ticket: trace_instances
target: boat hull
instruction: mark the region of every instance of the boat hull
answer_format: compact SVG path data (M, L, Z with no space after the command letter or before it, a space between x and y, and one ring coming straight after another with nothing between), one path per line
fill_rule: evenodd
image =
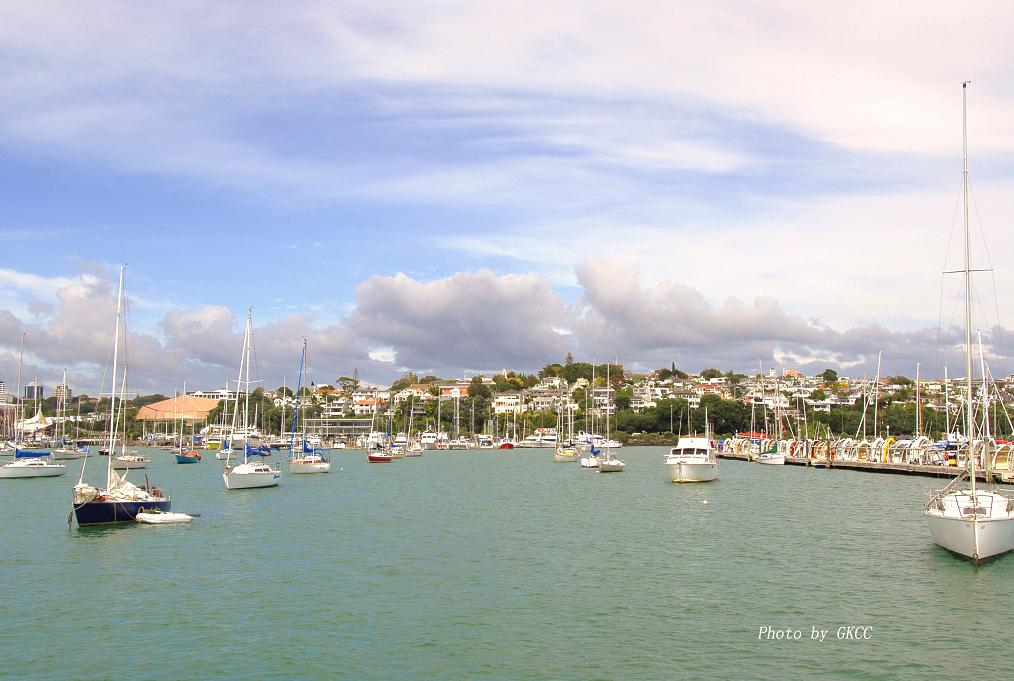
M976 561L984 560L998 556L1014 549L1014 518L985 519L978 519L978 551L976 555L973 524L970 519L964 518L949 517L927 510L926 516L932 538L935 543L951 552Z
M577 462L580 458L579 454L576 453L572 454L565 454L556 453L554 456L554 462Z
M87 454L84 452L76 450L60 449L54 449L52 452L52 458L55 460L74 460L84 458Z
M65 464L50 464L45 466L14 466L10 465L0 466L0 478L7 479L48 477L54 477L64 475L68 469Z
M133 470L146 468L150 460L146 459L137 461L133 460L125 460L115 457L112 464L112 468L116 470Z
M369 463L380 463L391 462L395 458L391 455L368 454L367 458Z
M598 468L598 472L602 473L621 472L626 468L624 462L617 460L612 460L608 461L604 460L599 462Z
M276 486L279 484L281 475L280 471L272 470L270 472L240 473L233 471L226 471L222 473L226 488L230 490L260 488Z
M757 463L769 465L784 465L785 461L784 453L772 456L760 456L755 460Z
M156 509L167 513L171 507L171 499L159 499L157 500L135 501L105 501L93 500L75 507L74 512L79 526L128 522L135 522L137 514L143 510Z
M331 466L330 461L321 462L289 462L289 472L292 474L307 474L326 473L330 472Z
M176 454L175 457L175 462L178 464L186 464L199 463L201 459L200 455L192 456Z
M677 462L665 464L669 470L671 481L680 483L689 482L703 482L712 481L718 478L719 472L719 465L716 463L695 463Z
M188 523L192 521L193 517L187 514L180 513L152 512L139 512L135 518L135 522L146 524L169 524Z

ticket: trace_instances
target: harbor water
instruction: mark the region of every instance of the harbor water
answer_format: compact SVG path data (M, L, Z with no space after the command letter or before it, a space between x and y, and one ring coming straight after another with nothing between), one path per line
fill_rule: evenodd
M368 465L362 451L334 451L331 475L284 476L279 488L227 491L213 455L196 465L175 465L170 451L144 450L154 461L129 479L172 489L174 511L202 514L189 525L68 528L67 516L79 461L60 479L3 480L0 564L6 589L0 607L4 633L1 677L53 679L567 679L883 679L1007 675L1014 591L1014 554L976 568L932 544L921 513L926 491L943 483L935 479L723 461L719 481L695 485L672 485L662 464L665 448L620 449L627 466L623 474L604 474L553 461L551 450L427 452L420 458ZM103 481L105 458L89 458L85 481Z

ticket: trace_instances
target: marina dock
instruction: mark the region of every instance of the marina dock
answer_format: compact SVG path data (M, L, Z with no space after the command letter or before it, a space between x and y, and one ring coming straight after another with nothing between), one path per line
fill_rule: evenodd
M915 475L942 478L951 478L956 476L958 472L954 466L948 466L877 462L871 461L837 460L826 464L829 468L848 469L874 473L887 474ZM796 457L785 455L785 465L812 466L815 460L805 457ZM724 459L732 459L746 461L750 460L746 454L723 452L717 456ZM1008 483L1013 481L997 474L993 476L997 481ZM985 477L981 472L976 478L985 481Z

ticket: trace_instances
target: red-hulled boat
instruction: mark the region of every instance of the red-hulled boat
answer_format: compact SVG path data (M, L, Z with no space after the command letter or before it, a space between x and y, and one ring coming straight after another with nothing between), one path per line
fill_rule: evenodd
M385 452L375 452L367 454L368 462L374 463L385 462L389 462L393 460L393 454Z

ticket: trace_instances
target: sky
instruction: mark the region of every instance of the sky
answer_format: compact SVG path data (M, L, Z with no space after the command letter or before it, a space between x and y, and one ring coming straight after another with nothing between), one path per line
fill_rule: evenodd
M74 391L96 394L107 379L119 266L125 264L130 381L140 392L222 387L238 370L246 311L253 310L256 371L266 386L294 381L305 336L312 381L330 382L355 370L367 381L384 384L407 371L453 377L510 369L529 372L572 355L642 371L674 364L682 368L839 370L843 375L887 374L961 374L962 278L941 273L961 267L961 81L967 80L973 266L985 270L974 281L975 325L993 374L1009 374L1006 345L1014 282L1002 256L1014 247L1008 216L1014 213L1014 16L1005 3L617 2L572 1L504 2L1 2L0 6L0 369L0 378L14 389L22 334L26 348L21 380L55 384L66 367Z

